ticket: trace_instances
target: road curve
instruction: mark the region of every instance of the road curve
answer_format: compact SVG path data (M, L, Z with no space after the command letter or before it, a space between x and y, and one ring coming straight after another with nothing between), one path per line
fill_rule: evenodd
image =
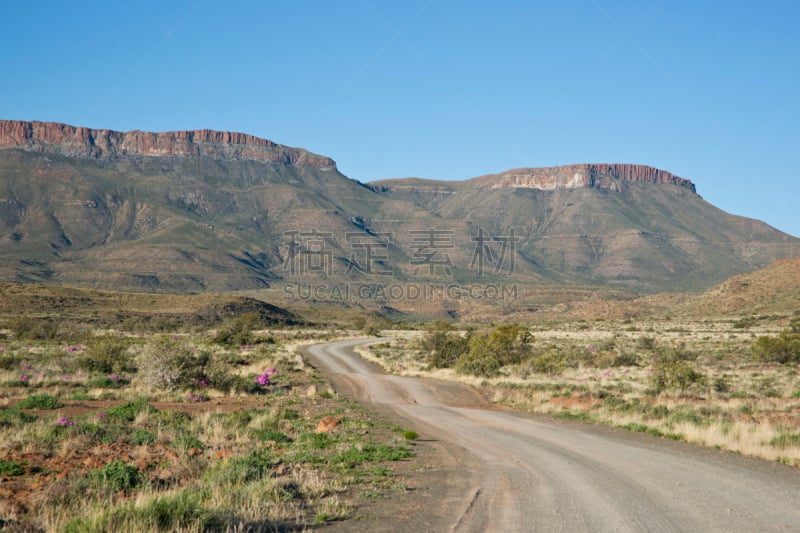
M437 529L455 531L659 531L723 531L727 532L800 531L800 472L795 468L648 436L490 408L472 389L457 384L383 374L353 352L353 347L369 341L358 339L313 346L306 349L306 357L329 377L338 391L355 399L373 403L403 419L424 437L442 442L461 467L452 473L462 479L442 487ZM396 522L394 530L404 529Z

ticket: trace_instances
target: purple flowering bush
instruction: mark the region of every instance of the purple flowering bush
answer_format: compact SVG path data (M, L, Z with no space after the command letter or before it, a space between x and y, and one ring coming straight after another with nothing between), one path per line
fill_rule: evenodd
M267 369L261 374L255 378L255 382L261 386L264 387L271 385L271 381L270 378L277 373L277 369L273 367Z

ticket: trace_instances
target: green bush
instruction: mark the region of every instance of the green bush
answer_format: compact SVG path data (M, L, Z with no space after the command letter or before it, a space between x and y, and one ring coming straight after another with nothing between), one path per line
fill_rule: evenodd
M498 374L500 368L506 365L517 363L530 356L532 352L532 337L526 328L516 325L501 325L489 332L482 332L472 335L469 339L469 352L460 356L456 363L456 371L477 376L491 377Z
M59 338L60 333L58 321L47 318L38 318L23 316L15 319L10 322L9 327L12 331L15 338L22 340L53 340Z
M730 392L731 388L730 383L725 376L719 376L713 379L712 386L713 390L718 393L726 393Z
M19 462L0 459L0 475L7 476L19 476L25 474L24 463Z
M130 371L133 365L130 357L128 351L130 344L128 340L118 337L108 336L103 336L90 339L87 343L86 349L78 359L78 365L82 368L91 372L106 373L120 373Z
M426 345L433 349L429 364L434 368L450 368L454 366L460 357L467 353L469 349L469 337L464 337L456 333L450 333L438 331L431 334L430 338L426 341Z
M13 426L17 424L24 424L33 422L39 419L37 416L23 411L22 412L18 406L13 408L6 408L0 409L0 428Z
M705 375L695 370L689 362L681 360L660 360L655 363L652 369L652 373L649 377L651 387L657 392L661 392L671 389L678 389L683 393L693 386L701 386L705 384Z
M762 336L758 337L753 346L753 350L757 358L762 361L767 362L784 364L800 362L800 334L794 333L787 330L782 332L779 336L775 337L769 336Z
M656 341L653 337L643 336L637 340L636 345L637 348L647 350L651 350L655 349L657 345Z
M209 355L204 351L196 349L178 338L170 337L162 337L146 346L139 359L139 371L147 387L151 389L162 390L173 390L190 387L195 381L205 378L205 371L210 359Z
M116 492L123 491L127 492L139 485L141 478L138 467L123 462L118 459L101 468L90 472L90 478L103 488Z
M26 397L15 406L20 409L56 409L61 407L64 405L55 397L46 393L44 394L37 394Z
M158 412L155 408L149 405L149 401L147 397L143 397L109 408L106 412L107 420L114 422L133 422L139 414L145 411L152 413Z
M611 366L616 367L625 367L638 366L639 362L639 357L635 352L626 352L619 353L611 362Z
M459 373L472 375L480 377L493 377L497 375L502 365L498 358L491 355L475 353L471 352L464 355L459 358L455 367Z
M23 358L19 355L8 352L2 352L0 355L0 370L4 370L8 371L13 370L17 370L23 362Z
M216 482L232 485L239 485L263 479L269 476L272 467L279 462L270 455L268 451L262 449L252 451L243 457L234 457L223 463L220 463L218 467L209 472L209 476Z
M256 313L246 313L227 320L220 325L214 338L215 343L227 346L239 346L253 344L257 341L256 337L252 333L254 329L258 329L264 327L264 323Z
M149 431L142 429L136 429L131 437L132 444L137 445L151 445L155 443L155 434Z
M524 368L536 373L550 374L553 375L561 373L567 367L568 363L566 355L559 349L554 346L540 351L535 355L528 359L524 364Z

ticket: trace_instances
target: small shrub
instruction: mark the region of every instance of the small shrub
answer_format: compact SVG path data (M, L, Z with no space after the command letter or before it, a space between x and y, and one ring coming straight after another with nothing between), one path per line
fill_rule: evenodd
M5 352L0 354L0 370L4 370L9 371L18 369L23 361L22 357L18 355Z
M130 384L129 380L118 375L113 374L105 377L98 377L91 380L87 383L88 386L94 388L103 388L118 389Z
M431 346L433 350L430 360L430 365L434 368L450 368L454 366L459 358L468 352L469 348L469 337L463 337L455 333L435 332L426 342L426 346Z
M611 366L616 367L627 367L638 366L639 359L638 355L632 352L623 352L615 357L611 362Z
M253 432L254 437L261 441L265 442L288 443L292 442L292 439L286 435L278 431L269 429L264 429L260 430L257 430Z
M645 350L652 350L656 348L656 342L655 338L646 336L642 336L637 340L636 345L637 348Z
M78 359L78 365L82 368L91 372L95 372L107 374L114 373L121 373L129 371L133 365L130 357L128 353L130 342L124 338L108 336L94 338L88 341L86 349Z
M123 491L127 492L139 485L141 478L138 467L123 462L118 459L101 468L90 472L90 478L94 480L98 485L108 490L116 492Z
M149 431L142 429L136 429L131 437L132 444L137 445L153 445L155 442L155 434Z
M731 388L729 380L724 376L718 376L713 379L712 384L712 389L716 392L721 394L730 392Z
M106 417L109 421L118 422L133 422L140 413L146 411L152 413L158 412L155 408L149 405L149 400L145 397L141 397L129 402L109 408L106 412Z
M205 447L203 443L196 437L192 435L181 435L174 439L173 446L177 449L187 450L190 449L196 449L201 450Z
M705 383L705 375L695 370L691 364L685 361L679 360L674 361L659 361L653 366L652 373L649 377L649 381L652 388L657 392L661 392L670 389L677 389L685 393L689 387L696 385L701 386Z
M24 316L15 319L10 322L9 327L12 331L15 338L22 340L56 340L59 336L59 326L57 321L47 318L37 318Z
M556 347L550 347L550 348L539 352L534 356L525 361L524 368L536 373L550 374L553 375L561 373L567 367L568 363L567 359L564 353Z
M38 417L32 414L21 411L19 407L0 409L0 428L13 426L17 424L26 424L38 420Z
M670 419L675 422L687 422L697 426L706 426L710 420L700 412L694 409L683 406L673 411L670 415Z
M209 362L210 356L205 352L196 350L179 339L168 337L163 337L148 345L140 357L139 366L144 381L148 388L162 390L173 390L191 386L195 380L206 378L205 369Z
M455 368L459 373L472 375L480 377L493 377L497 375L502 365L497 357L491 355L479 353L469 353L459 358Z
M754 325L757 321L756 317L750 316L752 317L743 317L733 322L732 327L736 329L747 329Z
M758 337L753 346L753 351L758 359L765 362L778 363L782 364L796 362L800 362L800 334L792 333L787 330L782 332L778 337L764 336Z
M25 473L24 463L13 461L9 461L0 459L0 475L7 476L19 476Z
M209 473L214 479L230 485L238 485L260 480L268 477L272 467L278 462L265 450L254 450L243 457L234 457L223 463L215 470Z
M16 407L20 409L39 409L43 410L48 409L56 409L62 407L63 405L57 398L51 395L45 393L43 394L37 394L29 396L18 403Z
M419 434L415 431L411 430L407 430L403 432L403 437L407 440L411 441L416 440L419 436Z
M412 454L407 448L394 446L380 445L359 445L350 447L350 448L331 457L330 463L347 469L351 469L366 462L398 461L410 457Z
M247 313L227 320L219 327L213 341L218 344L236 347L246 345L255 344L257 338L253 335L252 331L264 325L262 321L258 315L254 313Z

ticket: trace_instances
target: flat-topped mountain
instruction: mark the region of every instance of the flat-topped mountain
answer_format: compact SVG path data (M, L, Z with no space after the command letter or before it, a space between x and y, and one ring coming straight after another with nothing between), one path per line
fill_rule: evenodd
M403 190L428 188L435 191L442 192L448 189L478 188L483 189L506 188L522 188L553 191L558 189L597 188L619 191L625 188L627 182L677 185L696 192L695 186L690 180L678 177L666 171L643 165L621 164L579 164L554 167L513 169L497 174L492 174L474 178L461 182L444 182L432 180L423 180L411 178L378 181L371 183L377 190Z
M156 133L137 131L121 132L103 129L93 129L46 122L0 121L0 148L15 148L31 152L60 154L69 157L108 160L134 156L157 157L173 156L184 158L195 158L206 157L219 160L248 160L327 169L335 168L335 163L332 159L314 154L304 150L285 146L247 134L209 130L181 131Z
M598 285L640 292L705 289L733 275L749 272L782 258L800 256L800 241L761 222L727 214L702 200L691 181L662 170L640 165L592 164L520 169L454 182L409 179L380 181L365 185L341 174L332 159L244 134L206 130L158 133L109 131L42 122L0 121L0 281L34 281L119 289L190 291L259 289L311 283L393 285L435 282L458 286L479 284ZM414 307L420 301L393 304Z

